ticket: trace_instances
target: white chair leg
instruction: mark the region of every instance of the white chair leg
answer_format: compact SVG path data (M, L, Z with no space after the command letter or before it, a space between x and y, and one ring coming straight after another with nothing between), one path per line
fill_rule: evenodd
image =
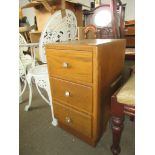
M21 93L21 83L19 78L19 103L22 103L23 99L22 101L22 96L20 95Z
M19 83L20 87L19 89L20 89L19 93L20 91L19 97L21 97L25 91L26 90L27 82L25 79L24 83L24 87L22 91L21 88L21 82L20 85Z
M32 79L31 81L32 77L33 76L27 75L27 80L29 88L29 100L28 105L25 106L25 111L28 111L31 105L32 101Z
M45 102L50 106L51 106L50 101L49 103L48 99L46 99L40 90L37 84L37 82L35 82L37 90L38 90L38 92ZM46 89L46 91L47 91L47 90Z
M52 101L51 91L50 90L49 86L48 84L47 92L51 106L51 110L52 118L52 122L51 122L53 126L57 126L58 125L58 121L54 116L53 106Z

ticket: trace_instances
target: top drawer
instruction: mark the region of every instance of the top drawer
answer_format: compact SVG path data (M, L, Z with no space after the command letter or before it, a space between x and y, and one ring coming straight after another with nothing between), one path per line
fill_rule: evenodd
M92 52L81 51L65 50L61 50L47 49L46 53L48 66L49 74L51 76L60 78L72 81L80 82L92 83Z

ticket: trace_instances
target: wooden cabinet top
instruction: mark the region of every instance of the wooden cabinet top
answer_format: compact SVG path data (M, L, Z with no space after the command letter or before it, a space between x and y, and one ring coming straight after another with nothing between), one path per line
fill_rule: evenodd
M92 52L92 47L101 45L106 44L104 45L109 44L111 44L115 42L117 42L124 43L125 41L125 39L87 39L83 40L79 40L73 41L61 42L49 44L46 45L47 50L48 49L64 49L65 46L65 49L81 50L85 50L89 51L90 49ZM78 45L78 49L77 47Z

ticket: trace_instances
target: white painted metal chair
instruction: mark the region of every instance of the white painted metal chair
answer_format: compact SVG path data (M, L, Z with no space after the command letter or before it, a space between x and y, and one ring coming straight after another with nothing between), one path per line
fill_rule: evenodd
M31 105L32 101L32 78L34 79L37 89L42 98L51 106L52 119L52 123L55 127L57 125L57 121L54 116L52 101L52 98L50 88L48 73L46 61L46 57L45 52L44 45L48 43L61 42L71 40L75 40L76 36L77 26L77 21L75 16L73 12L67 9L66 10L66 16L62 18L61 10L55 12L49 19L42 32L41 37L39 43L39 48L40 60L42 61L43 65L38 65L33 67L29 69L28 73L26 76L27 81L29 86L29 101L28 105L25 106L25 111L28 111ZM43 95L40 89L41 88L42 88L46 91L48 95L48 99Z
M26 76L26 72L25 68L20 59L19 60L19 103L23 102L22 101L22 94L23 94L25 90L27 85ZM23 88L23 90L21 84L23 82L24 83Z
M26 77L27 71L28 73L28 68L30 68L33 62L33 60L32 56L31 56L27 53L28 51L28 47L26 47L27 42L26 41L24 37L19 33L19 45L23 45L23 46L19 48L19 76L20 80L19 87L20 91L19 92L19 96L20 98L23 94L25 90L27 85ZM24 84L23 89L21 86L21 82L25 83ZM25 51L25 55L24 53Z

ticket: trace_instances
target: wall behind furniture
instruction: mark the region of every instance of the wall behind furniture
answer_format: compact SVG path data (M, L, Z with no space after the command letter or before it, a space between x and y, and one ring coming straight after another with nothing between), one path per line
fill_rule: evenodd
M27 8L23 9L23 14L25 17L26 15L31 26L32 25L34 24L34 20L35 12L33 8ZM66 1L77 2L84 4L84 5L89 6L90 6L90 2L94 1L92 0L68 0ZM20 7L28 3L30 1L26 0L19 0L19 5ZM87 7L85 8L89 9Z
M35 13L33 8L25 8L27 9L22 9L23 15L24 16L26 16L31 26L32 25L34 24L34 19ZM28 3L30 1L26 0L19 0L19 5L20 7Z
M135 0L120 0L123 2L121 3L126 3L125 20L131 20L135 19ZM111 0L101 0L101 3L105 4L109 4Z
M127 3L126 8L125 16L125 20L130 20L135 19L135 0L120 0L124 3ZM35 13L33 8L26 8L28 9L23 9L23 14L25 17L26 15L31 26L32 25L34 24L34 19ZM29 2L28 0L19 0L19 6L22 6ZM109 4L111 0L101 0L102 4L103 3ZM91 2L93 0L87 0Z

